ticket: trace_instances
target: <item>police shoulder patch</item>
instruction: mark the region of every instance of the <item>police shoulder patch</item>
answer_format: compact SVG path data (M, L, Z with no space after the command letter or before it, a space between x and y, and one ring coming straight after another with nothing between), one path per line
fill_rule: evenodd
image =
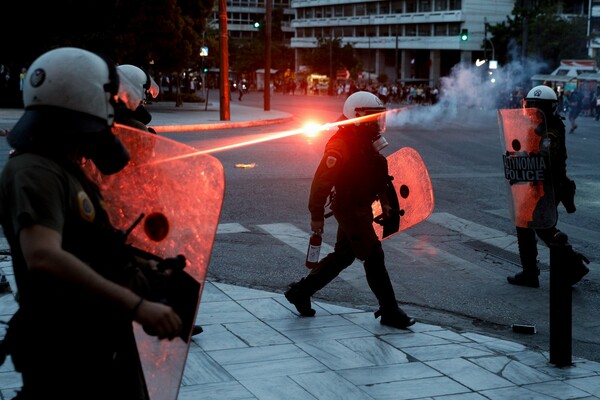
M93 204L91 200L85 191L80 190L77 195L78 199L79 211L81 217L85 220L89 222L93 221L95 217L95 209Z

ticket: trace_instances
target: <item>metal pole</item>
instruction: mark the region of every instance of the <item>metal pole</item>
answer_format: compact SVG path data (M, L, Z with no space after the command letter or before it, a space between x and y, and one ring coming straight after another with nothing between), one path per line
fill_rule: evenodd
M592 5L592 0L589 0L588 4L588 8L587 29L587 39L588 55L590 58L593 57L592 45L591 32L591 25Z
M550 363L554 364L558 367L572 366L572 297L569 273L569 260L567 254L571 247L567 242L568 238L565 234L559 233L555 238L555 243L550 244L550 279L549 326L550 332L549 336L550 344Z
M264 82L265 86L264 91L264 111L270 111L270 97L271 91L270 91L271 49L271 6L272 0L265 0L266 19L265 34L265 65Z
M220 120L225 121L230 121L230 94L228 74L229 69L228 54L228 32L227 19L226 0L220 0L219 16L220 38Z
M399 77L399 72L398 53L398 47L399 43L398 32L396 32L395 43L395 58L396 78L396 82L399 81L400 75Z

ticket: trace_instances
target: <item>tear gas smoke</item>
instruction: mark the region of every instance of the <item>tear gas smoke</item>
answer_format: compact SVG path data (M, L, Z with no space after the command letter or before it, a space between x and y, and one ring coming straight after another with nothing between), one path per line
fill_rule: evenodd
M440 125L433 122L447 121L459 117L464 117L465 111L472 112L488 112L507 107L510 93L518 87L528 91L529 87L523 87L531 84L530 77L542 69L546 64L539 61L527 60L527 63L515 62L505 65L494 70L488 70L488 62L480 67L468 64L458 64L452 70L449 76L440 78L440 93L436 104L429 106L415 106L398 113L389 112L387 116L387 128L396 128L408 125L417 125L423 129L438 129ZM492 71L496 83L491 82L488 71Z

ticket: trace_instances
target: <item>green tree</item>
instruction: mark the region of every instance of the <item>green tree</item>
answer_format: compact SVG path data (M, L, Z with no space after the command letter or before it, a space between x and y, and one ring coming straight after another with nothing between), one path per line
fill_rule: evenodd
M330 60L331 66L334 72L345 67L350 70L355 69L358 63L354 53L353 47L348 43L341 47L342 40L339 37L331 39L322 37L318 37L317 48L310 49L304 56L304 62L313 72L326 75L329 75L330 69Z
M155 73L180 73L185 69L198 63L198 53L207 16L213 8L214 0L154 0L150 1L134 0L32 0L28 2L10 0L3 3L0 19L0 34L3 40L0 62L16 73L22 67L27 68L33 60L43 53L54 48L68 46L79 47L104 54L119 63L131 63L147 69L153 68Z
M561 59L575 58L580 59L587 59L587 44L586 22L584 17L569 19L561 18L556 2L548 0L539 0L530 2L527 7L521 5L522 2L516 2L511 15L507 17L506 21L493 25L488 25L488 36L493 43L496 50L496 57L501 64L521 59L522 57L537 58L546 62L548 66L548 72L552 70L559 64Z
M250 75L258 69L263 69L265 66L265 47L266 23L264 19L260 19L260 25L255 34L252 38L237 39L229 40L229 61L231 69L235 71L240 75ZM284 43L284 35L281 27L284 15L284 11L282 7L277 7L272 10L271 21L271 69L284 70L288 68L293 69L294 59L294 54L292 49Z

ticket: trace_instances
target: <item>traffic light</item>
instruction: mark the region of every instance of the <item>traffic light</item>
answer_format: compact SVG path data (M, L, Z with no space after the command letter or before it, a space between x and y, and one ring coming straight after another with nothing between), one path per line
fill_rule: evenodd
M461 29L460 38L460 40L464 42L464 41L468 41L469 37L468 29L463 29L465 28Z
M208 68L206 67L204 67L203 70L204 73L207 73L208 72Z
M255 21L253 24L253 25L255 29L259 29L261 24L260 21Z

